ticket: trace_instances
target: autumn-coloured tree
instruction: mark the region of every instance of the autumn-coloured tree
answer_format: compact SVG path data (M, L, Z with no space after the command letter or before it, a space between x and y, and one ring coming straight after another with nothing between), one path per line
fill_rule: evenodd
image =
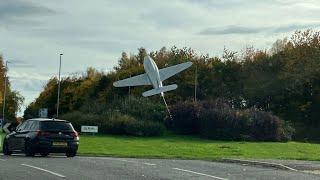
M3 104L4 100L4 92L5 82L6 82L6 100L5 114L5 118L6 120L11 122L15 121L17 111L18 112L19 111L24 100L24 99L18 92L11 89L10 79L6 76L6 72L7 70L4 64L4 61L1 55L0 56L0 105L1 113L0 117L2 118L3 114L2 113ZM6 81L5 80L5 76L7 79L7 81Z

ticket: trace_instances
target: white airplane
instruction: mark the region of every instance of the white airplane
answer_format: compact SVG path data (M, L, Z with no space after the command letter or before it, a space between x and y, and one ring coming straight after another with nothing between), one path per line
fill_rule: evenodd
M189 62L183 63L165 68L159 70L156 64L152 58L148 56L145 56L143 64L144 64L144 68L146 73L129 78L122 80L114 82L113 85L116 87L138 86L147 85L153 85L154 89L147 91L142 94L145 97L151 96L157 94L161 94L164 98L164 92L175 90L178 86L175 84L170 85L166 86L163 86L163 81L184 70L188 68L192 65L192 62Z

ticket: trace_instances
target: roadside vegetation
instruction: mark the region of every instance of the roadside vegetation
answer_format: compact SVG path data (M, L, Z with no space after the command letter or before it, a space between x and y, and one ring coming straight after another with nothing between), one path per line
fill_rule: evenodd
M287 122L282 120L278 117L269 112L262 111L254 108L246 109L239 109L231 108L227 102L217 98L215 101L203 101L199 103L187 102L178 103L171 108L172 115L173 119L167 118L166 125L169 129L178 134L191 135L199 135L204 138L219 140L235 140L258 141L286 141L291 140L294 130Z
M198 54L191 48L162 48L158 51L147 53L144 48L139 48L137 54L128 54L123 52L117 66L111 71L106 73L90 68L84 73L67 77L62 80L61 87L60 111L62 115L60 117L71 121L79 132L81 125L98 125L100 133L141 136L162 136L168 130L177 134L184 134L186 139L194 135L204 139L224 140L267 141L312 140L319 140L320 134L320 70L320 32L308 31L296 31L291 37L276 41L270 49L261 50L249 47L239 53L225 49L221 57L211 57L207 55ZM169 118L161 100L158 96L147 98L140 98L142 93L151 87L113 88L112 83L117 80L143 73L143 59L147 54L152 57L160 68L188 61L193 61L194 65L187 70L167 80L165 84L177 83L180 87L175 91L166 93L166 97L174 119ZM49 117L54 117L56 110L57 88L57 78L51 78L38 98L28 106L24 113L24 119L37 117L39 108L49 108ZM243 143L258 151L251 151L259 154L268 151L273 152L273 144L264 143L256 149L253 143ZM285 147L303 146L308 145L291 142L278 145L284 148L276 150L278 157L285 153ZM241 156L245 156L247 151L241 150L243 142L239 142ZM194 97L195 82L197 82L197 98ZM298 149L296 155L303 154ZM208 141L202 139L199 143ZM155 146L161 150L166 149ZM147 152L148 148L142 151ZM264 152L262 148L267 148Z
M6 81L6 96L5 118L8 122L12 122L15 123L16 121L16 114L20 109L20 108L23 103L24 99L20 94L18 91L16 91L12 90L9 77L5 82L5 76L7 70L5 66L5 64L2 56L0 53L0 111L1 109L0 115L0 119L4 118L3 117L2 112L3 109L4 95L5 84Z
M80 143L78 155L83 156L100 156L123 157L148 158L166 158L189 159L218 160L224 158L278 159L307 160L313 160L320 161L320 143L300 142L291 141L289 142L273 142L223 141L203 139L197 136L168 134L156 137L144 137L115 135L86 135L82 134L80 137ZM4 138L4 134L0 133L0 138ZM0 146L0 152L2 152L2 143Z
M3 139L5 138L5 133L0 131L0 152L2 152Z
M316 143L288 142L283 143L275 142L256 142L234 141L221 141L204 139L196 136L176 135L169 135L158 137L138 137L130 136L108 135L100 135L96 136L88 135L81 135L80 140L81 142L78 153L82 155L109 156L121 157L170 158L214 160L224 158L242 158L265 159L285 159L308 160L320 160L320 144Z

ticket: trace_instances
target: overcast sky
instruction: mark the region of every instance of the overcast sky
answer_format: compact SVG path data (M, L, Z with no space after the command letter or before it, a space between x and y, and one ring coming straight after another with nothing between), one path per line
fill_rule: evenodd
M39 94L43 86L50 77L57 75L59 58L59 53L63 53L62 75L67 75L72 73L85 71L90 66L102 70L107 70L115 66L122 52L136 53L138 47L145 47L149 52L157 50L164 46L190 47L196 50L200 54L221 55L224 46L230 49L239 51L251 45L257 48L269 48L276 39L283 38L290 35L294 30L310 28L319 29L320 25L320 0L266 0L262 1L252 0L183 0L179 1L165 0L142 0L136 1L128 0L13 0L0 0L0 52L5 59L14 62L9 67L9 74L13 89L19 91L26 99L25 105L34 100Z

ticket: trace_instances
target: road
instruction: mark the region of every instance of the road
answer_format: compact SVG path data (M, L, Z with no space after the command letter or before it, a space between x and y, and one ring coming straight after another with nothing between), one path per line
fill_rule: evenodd
M65 179L84 180L119 179L123 180L128 179L132 180L139 179L212 179L216 180L235 179L295 179L299 180L304 179L320 179L320 176L301 172L279 170L270 168L256 167L238 164L228 163L214 162L195 160L177 160L155 159L112 158L106 157L81 157L67 158L62 156L38 157L26 157L17 155L11 156L4 156L0 155L0 180L6 180L17 179L44 180L42 179L50 180Z

